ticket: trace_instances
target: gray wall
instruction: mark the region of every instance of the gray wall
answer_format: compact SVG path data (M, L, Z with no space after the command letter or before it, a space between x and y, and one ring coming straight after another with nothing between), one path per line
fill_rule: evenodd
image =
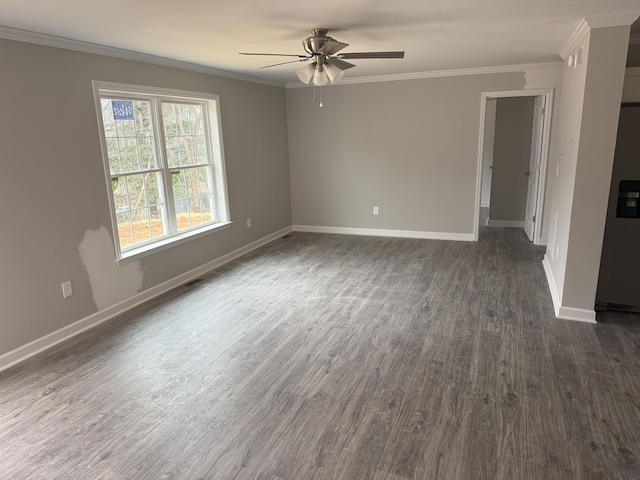
M136 62L0 39L0 64L2 68L2 88L0 92L0 154L3 182L0 192L0 217L3 221L0 265L0 355L97 312L96 298L114 304L204 264L291 224L285 89ZM232 227L119 266L114 263L113 238L91 80L107 81L219 94L221 111ZM88 239L104 268L90 275L82 262L78 247ZM67 299L62 299L60 283L67 280L73 281L74 295ZM246 217L252 217L253 227L246 229Z
M313 103L313 92L310 88L287 89L287 102L293 221L295 225L366 228L471 234L474 227L480 120L481 92L559 86L559 68L537 71L397 81L355 85L340 85L323 88L324 109ZM372 206L380 206L380 215L372 216Z
M579 311L579 316L587 312L593 312L610 182L629 34L629 26L591 29L580 44L584 47L583 63L574 68L564 67L562 95L556 127L558 136L550 151L550 189L548 222L552 225L547 242L548 248L545 261L549 267L557 304L570 314L575 309Z
M525 171L529 170L533 121L533 110L535 97L498 98L497 101L491 187L490 210L489 219L496 221L508 221L515 222L524 221L527 197L528 177L524 176Z

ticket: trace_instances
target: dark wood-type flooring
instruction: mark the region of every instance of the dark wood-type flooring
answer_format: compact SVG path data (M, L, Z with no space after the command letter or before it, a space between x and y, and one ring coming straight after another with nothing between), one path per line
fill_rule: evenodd
M640 479L640 314L602 313L598 325L556 320L541 263L543 250L528 243L520 229L490 228L474 243L294 233L204 276L202 282L180 288L0 374L0 479L249 479L256 480L335 479L407 480L412 479Z

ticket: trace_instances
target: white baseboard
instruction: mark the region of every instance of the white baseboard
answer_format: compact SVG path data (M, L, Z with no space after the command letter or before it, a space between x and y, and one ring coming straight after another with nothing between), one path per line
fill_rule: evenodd
M560 319L578 321L589 323L596 323L596 314L595 310L582 309L571 307L562 306L556 283L552 273L548 254L545 254L543 261L543 265L548 284L550 289L556 317Z
M493 220L489 219L487 223L487 226L494 227L499 227L520 228L524 228L524 221L520 221L498 220Z
M473 233L466 234L443 232L433 232L406 230L376 229L364 228L331 227L323 226L300 225L293 225L293 231L303 232L354 235L405 238L461 241L475 241Z
M570 320L577 321L594 324L597 323L596 318L596 314L595 310L582 309L578 308L561 306L558 313L557 318L565 320Z
M292 231L292 227L286 227L218 258L135 295L123 301L102 310L22 346L0 356L0 371L4 370L54 346L72 337L92 328L121 314L130 309L200 276L285 235Z
M555 314L557 318L559 311L561 305L559 296L555 280L553 276L549 258L546 252L542 262L545 274L552 298Z

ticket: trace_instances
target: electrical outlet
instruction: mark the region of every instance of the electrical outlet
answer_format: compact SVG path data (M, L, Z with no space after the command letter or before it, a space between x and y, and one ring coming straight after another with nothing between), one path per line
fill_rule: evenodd
M71 281L66 281L61 284L63 296L63 298L67 298L73 295L72 285Z
M247 228L251 228L252 227L252 223L251 218L247 218L246 222L247 224Z
M379 215L379 208L378 206L374 206L373 209L373 215Z

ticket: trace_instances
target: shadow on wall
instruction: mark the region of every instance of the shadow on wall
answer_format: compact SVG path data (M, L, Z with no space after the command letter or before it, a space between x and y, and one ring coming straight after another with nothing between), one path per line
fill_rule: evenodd
M114 261L114 245L107 229L103 225L97 230L90 230L86 231L83 239L79 246L78 251L84 266L87 271L94 301L98 311L116 304L133 296L141 290L143 282L144 273L140 266L139 260L133 260L119 264Z

